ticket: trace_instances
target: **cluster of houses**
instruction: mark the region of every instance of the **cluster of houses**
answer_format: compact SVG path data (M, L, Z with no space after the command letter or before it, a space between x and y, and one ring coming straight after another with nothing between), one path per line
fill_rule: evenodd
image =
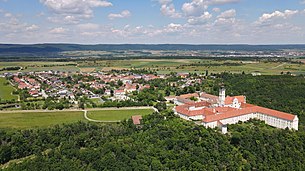
M23 76L19 78L18 76L14 76L13 78L14 84L15 82L17 86L18 84L18 88L21 89L27 89L30 95L34 97L37 97L42 95L41 90L41 86L39 82L34 79L27 76Z
M247 121L251 119L258 119L263 121L267 124L274 127L283 129L287 128L291 129L298 130L298 119L297 115L287 113L258 106L247 103L245 96L225 96L225 88L221 87L219 91L219 96L216 96L202 92L201 93L197 93L181 95L176 97L166 97L166 99L174 102L177 106L174 107L174 113L180 117L186 120L191 120L197 123L206 127L213 128L219 127L223 133L227 133L227 124L235 124L241 121L243 122ZM194 98L198 99L197 101L191 100L191 98L194 99Z
M129 94L135 91L141 91L146 88L150 88L150 85L146 84L146 85L139 84L134 82L139 79L142 79L147 81L159 78L165 78L165 75L141 74L125 73L127 74L118 74L97 72L95 73L77 73L83 77L89 77L94 78L89 81L79 80L75 83L71 83L71 79L73 82L72 73L55 71L43 71L41 72L18 73L9 75L8 76L12 77L11 82L16 85L19 89L27 90L29 94L33 97L42 97L46 98L48 97L65 98L77 103L75 100L77 95L86 96L89 98L100 98L101 94L96 93L92 90L97 90L104 89L103 96L109 96L109 99L114 100L125 100L129 99L128 93ZM123 83L118 88L117 84L118 80ZM115 86L111 86L111 82L115 83ZM69 77L69 82L64 79ZM85 85L87 86L80 86Z

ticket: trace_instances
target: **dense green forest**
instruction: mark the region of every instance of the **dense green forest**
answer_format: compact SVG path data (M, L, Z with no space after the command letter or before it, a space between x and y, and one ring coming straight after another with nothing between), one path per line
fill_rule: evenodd
M208 129L180 119L175 117L169 111L162 114L156 114L145 117L143 127L140 129L135 128L130 121L119 124L105 125L98 125L86 123L78 123L45 129L30 130L13 132L5 131L1 131L1 163L5 163L10 160L16 158L20 158L34 154L31 158L26 159L22 162L18 164L10 164L6 170L48 170L285 170L305 170L305 133L302 131L296 132L271 128L257 121L236 125L230 127L230 134L224 136L216 130Z
M81 122L42 129L26 130L10 130L4 129L0 130L0 164L4 164L4 170L104 170L305 170L305 134L303 120L301 120L301 129L297 131L283 130L270 127L261 122L256 120L229 126L229 133L225 135L221 134L218 130L208 129L190 122L177 118L170 110L165 110L160 113L154 113L143 118L142 127L136 127L132 124L131 120L115 124L97 124ZM302 118L304 114L304 77L278 76L264 76L254 77L247 75L240 75L222 74L219 82L224 81L229 95L246 94L248 102L297 114ZM12 162L8 166L7 162L17 158L19 162ZM216 84L213 90L218 88Z

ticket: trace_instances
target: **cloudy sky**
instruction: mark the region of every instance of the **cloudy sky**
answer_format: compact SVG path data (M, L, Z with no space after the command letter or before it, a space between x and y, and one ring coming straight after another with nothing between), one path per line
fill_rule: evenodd
M85 44L108 43L147 43L151 44L162 43L216 44L214 43L229 44L243 43L252 44L276 44L305 43L305 0L0 0L0 43L81 43Z

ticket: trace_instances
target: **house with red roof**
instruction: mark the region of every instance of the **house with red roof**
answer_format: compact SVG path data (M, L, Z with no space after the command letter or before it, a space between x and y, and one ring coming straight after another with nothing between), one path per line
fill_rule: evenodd
M130 93L134 91L137 91L137 84L134 84L126 83L124 90L125 92Z
M142 116L140 115L136 115L131 117L134 125L140 125L141 124Z

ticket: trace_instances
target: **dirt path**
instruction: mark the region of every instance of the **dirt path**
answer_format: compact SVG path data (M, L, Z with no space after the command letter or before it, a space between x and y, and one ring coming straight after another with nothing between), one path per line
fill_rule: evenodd
M271 69L275 69L280 67L286 64L287 63L283 63L279 65L271 68Z
M106 123L111 123L120 122L120 120L108 121L104 121L91 119L87 116L87 112L89 111L85 110L84 111L84 118L89 121L91 122Z
M125 110L140 109L152 109L156 112L158 112L158 110L156 108L152 107L140 106L142 107L132 107L116 108L96 108L89 110L83 110L84 114L84 118L89 121L93 122L104 123L111 123L120 122L120 120L108 121L96 120L92 119L87 116L88 111L104 110L106 111L109 110Z

